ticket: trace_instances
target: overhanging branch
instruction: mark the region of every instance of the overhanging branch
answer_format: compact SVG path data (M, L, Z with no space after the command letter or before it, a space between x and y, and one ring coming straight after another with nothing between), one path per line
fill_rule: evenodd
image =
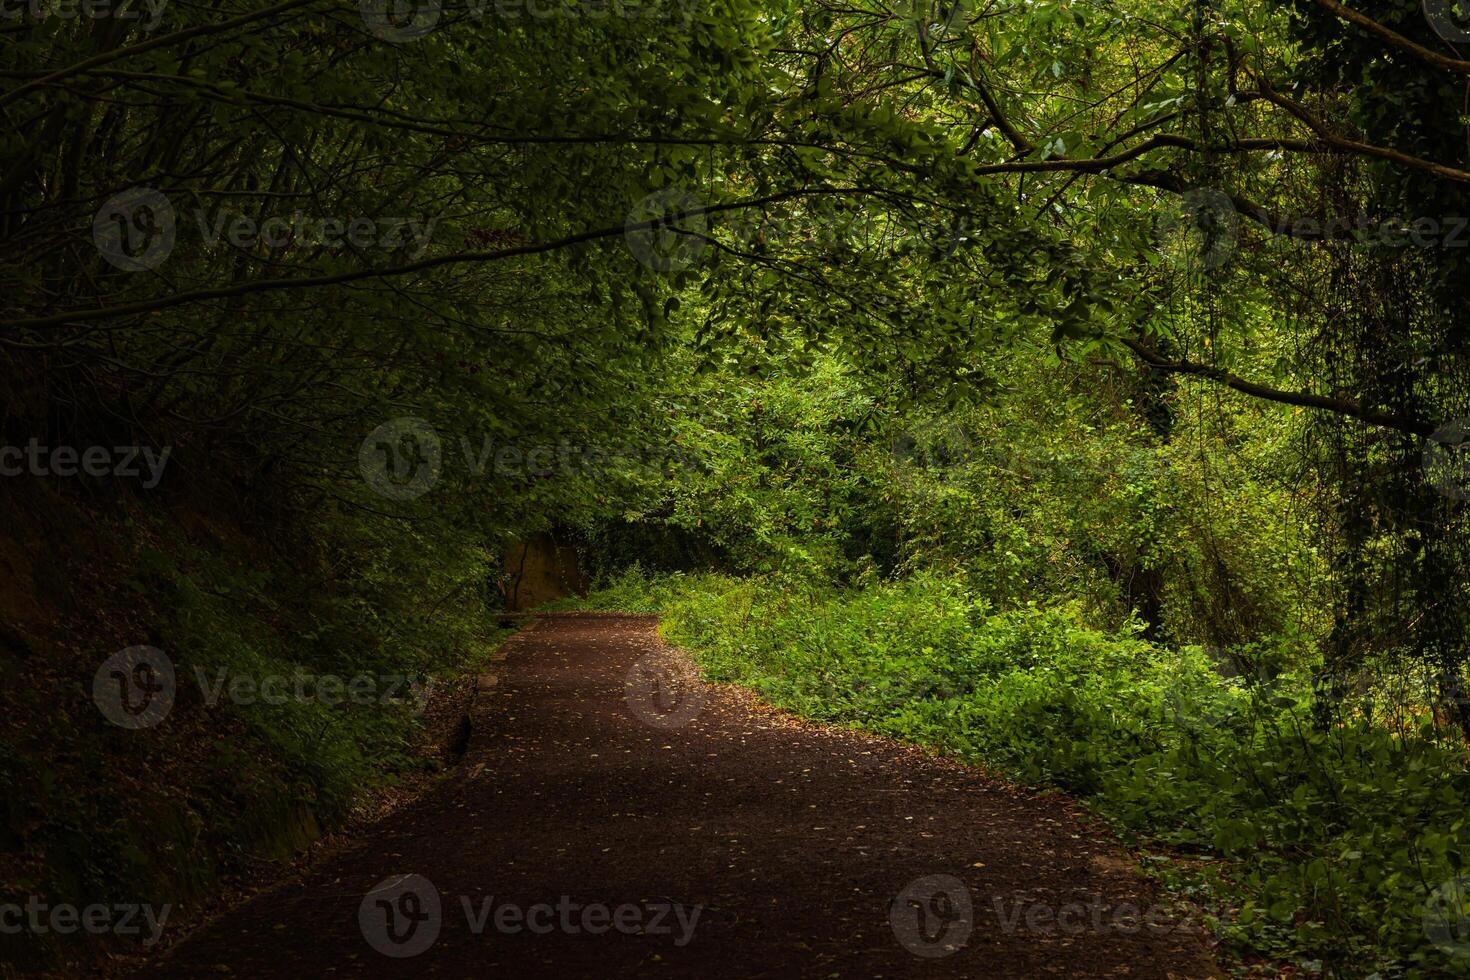
M840 195L866 195L876 193L875 188L804 188L785 191L741 201L693 208L645 221L589 230L555 240L498 250L461 252L431 257L391 268L369 268L323 276L268 280L248 280L220 287L177 293L148 300L55 314L49 316L0 322L0 326L12 330L40 329L150 313L179 306L264 292L324 287L375 279L389 279L445 266L484 263L525 256L550 253L576 245L664 227L682 219L748 208L795 198Z
M1136 340L1124 337L1120 339L1139 359L1153 369L1205 378L1250 396L1279 403L1328 411L1375 425L1422 437L1429 437L1437 428L1428 422L1412 416L1382 412L1364 407L1357 400L1319 395L1314 393L1282 390L1252 382L1224 370L1195 362L1169 359Z
M1437 67L1463 75L1470 76L1470 61L1447 57L1421 45L1362 14L1343 5L1336 0L1315 0L1318 6L1340 18L1356 25L1375 35L1393 47L1406 52Z

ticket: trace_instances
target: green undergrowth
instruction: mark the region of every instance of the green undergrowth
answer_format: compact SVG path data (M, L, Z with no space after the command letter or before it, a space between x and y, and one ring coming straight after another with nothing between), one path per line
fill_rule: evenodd
M930 746L1034 785L1056 787L1087 801L1147 854L1145 864L1203 912L1241 964L1262 957L1326 976L1470 976L1465 912L1449 906L1470 840L1464 807L1470 793L1463 746L1438 735L1424 716L1403 716L1390 728L1371 691L1336 698L1325 716L1307 664L1293 664L1291 648L1253 649L1256 684L1232 676L1199 648L1167 649L1128 634L1106 634L1084 625L1074 609L1030 606L999 611L955 581L925 576L842 591L794 582L701 575L648 579L635 569L578 604L582 607L659 610L666 637L693 652L709 678L750 686L778 706L809 718L849 725Z

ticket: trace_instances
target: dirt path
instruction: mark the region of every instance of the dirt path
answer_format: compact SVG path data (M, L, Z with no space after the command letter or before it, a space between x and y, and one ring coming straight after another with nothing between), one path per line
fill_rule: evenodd
M302 881L260 896L176 947L149 976L272 977L326 976L685 977L1204 977L1214 975L1200 936L1165 923L1117 847L1057 800L1028 797L970 770L886 740L791 721L737 689L690 684L682 656L659 643L650 618L576 615L540 620L511 641L497 684L479 692L464 773L372 829L354 849L329 859Z

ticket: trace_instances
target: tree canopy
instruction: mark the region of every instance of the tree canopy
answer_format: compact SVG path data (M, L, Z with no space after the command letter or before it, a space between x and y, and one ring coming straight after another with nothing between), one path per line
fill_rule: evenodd
M1093 628L1209 653L1249 680L1311 662L1319 731L1347 696L1393 675L1429 686L1435 737L1470 738L1470 510L1470 306L1469 26L1452 0L1190 0L711 0L317 0L6 5L1 19L0 352L6 365L5 445L166 447L172 469L156 489L82 480L76 507L119 507L121 551L158 603L159 634L220 646L219 656L288 656L290 618L325 662L359 649L429 668L474 636L502 599L508 548L541 532L580 543L595 574L711 568L781 583L875 590L902 606L904 582L951 575L985 600L943 592L954 616L1018 615L1031 604L1067 606ZM181 558L149 518L201 512L235 528L269 557ZM261 729L303 771L315 724L271 718Z

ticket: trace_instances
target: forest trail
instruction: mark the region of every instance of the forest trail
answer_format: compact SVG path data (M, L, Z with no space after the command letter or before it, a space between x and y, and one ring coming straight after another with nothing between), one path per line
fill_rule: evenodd
M1204 938L1154 915L1154 894L1113 840L1061 799L1033 796L924 751L868 735L795 721L739 689L690 681L685 655L662 644L651 617L568 614L539 619L507 643L497 677L477 692L472 740L460 768L420 800L394 813L296 881L260 895L196 933L146 969L147 976L336 977L432 976L585 977L1215 977Z

